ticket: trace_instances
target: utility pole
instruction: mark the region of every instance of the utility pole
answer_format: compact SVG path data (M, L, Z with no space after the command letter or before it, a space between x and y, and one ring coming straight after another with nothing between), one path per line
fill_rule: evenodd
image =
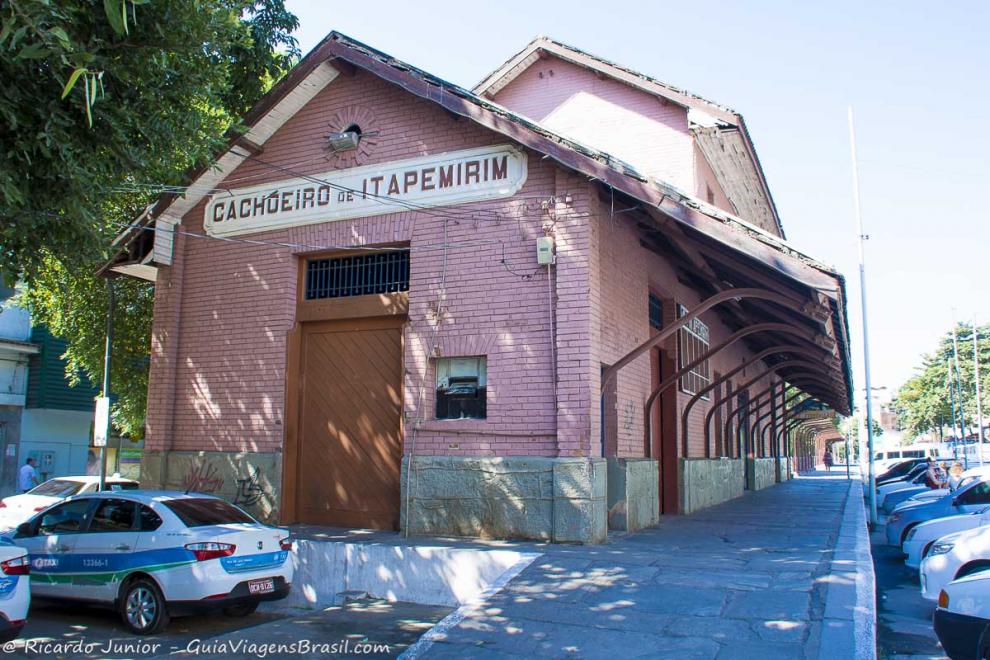
M874 527L877 522L876 485L875 475L871 375L870 368L865 259L865 241L869 238L864 231L860 200L860 194L853 111L852 106L848 106L848 113L854 193L854 203L858 232L860 289L861 297L863 342L866 395L866 429L869 469L869 487L870 522Z
M115 303L113 282L112 278L107 278L108 304L106 326L106 336L102 396L106 401L106 427L102 430L104 434L99 457L100 466L99 491L105 491L106 470L107 464L106 447L111 426L109 412L110 382L110 373L113 336L113 315ZM102 421L98 419L96 424L100 425ZM95 430L98 434L101 429Z
M980 466L983 464L983 450L982 446L984 438L983 425L979 363L978 330L976 319L976 315L974 313L972 325L974 354L974 365L975 387L977 422L977 455Z
M951 362L950 362L947 376L948 380L947 383L949 388L952 418L952 422L950 426L953 430L953 437L956 431L955 427L956 421L956 398L951 366ZM953 454L954 458L958 458L958 439L956 439L952 442L953 450Z
M960 439L965 445L964 408L964 404L961 386L961 374L959 366L958 347L956 326L955 315L953 314L952 336L953 344L953 361L954 377L958 394L958 402Z

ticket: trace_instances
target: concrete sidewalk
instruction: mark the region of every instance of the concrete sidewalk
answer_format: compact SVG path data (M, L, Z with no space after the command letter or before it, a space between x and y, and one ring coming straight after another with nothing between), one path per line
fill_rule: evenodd
M860 485L837 472L812 474L688 516L666 518L659 528L611 539L603 546L542 546L543 555L493 597L433 630L411 653L429 658L568 657L776 658L870 658L875 656L873 581Z

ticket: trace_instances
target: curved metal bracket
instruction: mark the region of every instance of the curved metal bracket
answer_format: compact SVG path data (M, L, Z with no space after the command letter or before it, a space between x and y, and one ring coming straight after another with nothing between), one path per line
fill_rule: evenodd
M686 314L658 333L636 347L605 370L601 380L601 391L604 392L609 382L614 379L618 371L654 346L662 342L706 311L724 302L746 298L755 298L770 301L797 312L817 322L821 316L813 302L802 304L791 297L778 292L757 288L735 288L719 292L702 301Z
M731 434L729 428L735 418L741 416L736 434L736 444L738 445L741 439L741 431L745 422L753 412L752 406L758 403L765 404L761 399L775 386L771 385L753 396L748 402L729 413L723 427L723 437L728 438ZM815 372L810 371L796 375L785 381L780 381L800 388L803 383L812 383L828 387L832 383ZM737 396L737 392L731 396ZM723 400L731 400L731 397Z
M646 447L651 448L652 427L652 408L661 394L674 385L685 375L702 363L711 358L744 337L760 332L781 332L793 334L817 346L814 340L814 333L805 329L778 322L767 322L752 325L738 330L718 345L712 347L701 356L681 368L674 374L663 380L653 391L648 398L644 406L644 426L645 434L644 443Z
M719 379L712 382L693 396L685 406L681 416L682 426L682 442L683 456L687 458L688 438L688 427L687 422L689 414L694 405L706 394L730 377L747 367L756 364L761 360L770 355L785 352L797 353L812 358L821 358L815 352L803 347L791 345L782 345L768 348L756 354L751 360L732 369ZM744 385L739 386L736 390L742 390L769 373L773 373L787 366L807 366L813 369L818 369L822 366L820 362L786 360L775 365L770 369L761 373L760 376ZM706 425L710 419L706 417Z

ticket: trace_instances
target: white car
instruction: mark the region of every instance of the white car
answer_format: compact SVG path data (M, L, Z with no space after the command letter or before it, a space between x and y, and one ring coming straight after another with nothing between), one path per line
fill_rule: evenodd
M951 492L947 489L929 489L917 494L906 500L897 504L893 509L892 513L904 510L912 507L920 503L930 502L944 497Z
M252 614L260 602L287 597L293 576L289 530L262 525L238 507L214 496L164 491L119 491L76 496L49 508L19 526L10 540L30 552L32 590L36 598L83 601L114 606L128 628L138 634L153 634L165 629L171 617L220 610L231 617Z
M50 479L25 493L4 498L0 502L0 529L13 528L53 504L74 495L96 492L99 487L99 476L68 476ZM137 490L140 486L138 482L130 479L125 479L116 475L105 479L105 490Z
M877 487L877 506L883 508L887 495L895 492L917 488L926 488L924 480L925 476L923 471L921 474L913 476L911 480L894 481Z
M986 653L990 648L990 636L986 632L990 626L990 572L982 571L949 583L939 593L937 607L934 614L934 629L947 655L956 660L967 658L984 658Z
M936 600L941 589L950 582L970 574L990 568L990 527L979 528L958 532L941 537L932 545L927 555L922 561L920 567L922 594L927 600Z
M30 601L29 558L24 549L8 543L0 543L0 643L12 640L18 636L26 622Z
M902 549L907 556L905 562L910 568L919 569L922 560L927 554L932 545L940 538L953 533L990 525L990 506L975 512L948 516L921 523L911 529L908 533Z

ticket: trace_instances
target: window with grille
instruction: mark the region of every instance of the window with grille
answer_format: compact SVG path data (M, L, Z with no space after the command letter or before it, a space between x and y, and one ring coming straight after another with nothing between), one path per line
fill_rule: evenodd
M306 265L305 300L312 300L403 292L409 290L409 250L395 250L391 251L310 260Z
M710 346L709 327L699 319L695 318L686 326L679 331L679 370L693 362L709 350ZM681 378L679 386L682 392L689 394L696 394L712 383L709 368L709 360L704 360ZM688 313L686 308L682 305L678 305L678 316L683 317ZM704 400L710 400L710 393L703 396Z
M436 361L437 384L436 389L436 419L485 419L487 415L486 404L487 368L485 356L474 357L440 358Z
M655 329L661 329L663 324L663 314L662 301L658 297L651 293L648 300L649 325Z

